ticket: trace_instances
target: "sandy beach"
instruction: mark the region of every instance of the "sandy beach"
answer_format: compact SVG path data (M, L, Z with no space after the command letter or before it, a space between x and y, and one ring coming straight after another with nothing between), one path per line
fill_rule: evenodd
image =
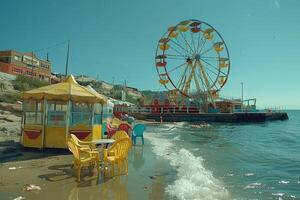
M144 146L138 145L132 148L129 155L129 176L123 175L113 177L109 174L102 173L98 178L87 170L82 170L82 179L80 183L76 182L76 178L72 168L72 155L65 151L54 151L48 150L43 152L37 151L22 151L22 155L1 163L0 168L0 199L14 199L24 197L24 199L119 199L168 199L164 190L166 184L172 180L169 163L158 159L152 151L149 143L146 139L146 143ZM25 190L29 183L41 187L31 191Z

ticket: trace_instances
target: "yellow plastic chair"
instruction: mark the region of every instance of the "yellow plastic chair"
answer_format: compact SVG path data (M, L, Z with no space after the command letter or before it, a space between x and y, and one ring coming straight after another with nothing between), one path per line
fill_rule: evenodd
M93 151L93 152L96 156L99 161L100 159L100 155L96 146L94 143L80 140L73 134L71 134L71 137L73 141L74 141L76 145L80 147L81 149L85 149L88 150Z
M122 130L120 130L116 132L112 137L112 139L116 140L116 141L123 138L129 138L128 134L124 131Z
M112 137L112 140L113 138L116 142L117 141L124 138L129 138L128 134L124 131L120 130L121 131L117 131ZM112 156L115 154L114 151L109 151L109 155ZM130 147L132 146L131 141L130 139Z
M114 172L115 166L117 163L118 171L119 175L123 167L123 164L125 164L125 172L127 176L128 174L128 153L130 149L131 143L130 139L128 138L122 138L118 140L108 149L104 149L104 154L103 159L105 166L108 166L109 163L112 167L112 174L114 177ZM109 152L113 152L113 154L109 154Z
M77 144L76 143L71 137L67 142L67 145L69 149L72 153L74 157L74 162L73 162L75 170L76 168L77 170L77 181L80 182L80 176L82 167L86 167L84 166L91 167L96 167L97 171L97 176L99 176L99 153L100 152L87 149L86 146L82 146Z
M118 127L122 122L123 124L123 121L115 117L116 118L114 118L111 120L111 124L116 127Z
M97 151L96 145L95 144L91 142L83 141L77 138L76 135L72 134L71 135L70 133L71 137L75 143L83 148L84 147L88 149Z

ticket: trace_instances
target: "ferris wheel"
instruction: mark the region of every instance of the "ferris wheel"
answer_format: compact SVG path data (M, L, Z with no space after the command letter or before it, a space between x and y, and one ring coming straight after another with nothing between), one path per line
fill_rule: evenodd
M186 20L179 23L175 26L169 27L167 31L158 42L155 58L155 64L159 78L159 83L165 86L165 87L169 92L169 97L175 99L179 96L194 99L204 97L212 102L218 97L218 93L225 84L228 78L230 69L230 62L228 49L222 37L217 30L207 23L202 21L191 19L193 20Z

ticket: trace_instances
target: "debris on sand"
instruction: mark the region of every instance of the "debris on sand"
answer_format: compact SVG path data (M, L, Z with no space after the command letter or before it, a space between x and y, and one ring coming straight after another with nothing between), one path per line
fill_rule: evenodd
M30 191L37 190L41 190L41 187L33 184L27 184L23 186L23 191Z
M18 168L14 167L10 167L7 169L12 170L16 170Z
M149 176L149 178L154 180L155 178L156 180L156 176Z
M7 169L11 170L14 170L24 168L21 166L17 167L10 167Z
M21 196L18 197L12 200L22 200L27 199L25 197Z

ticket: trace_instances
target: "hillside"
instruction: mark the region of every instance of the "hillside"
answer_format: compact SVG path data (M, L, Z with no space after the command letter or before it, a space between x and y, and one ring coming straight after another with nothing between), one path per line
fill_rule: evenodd
M4 73L0 73L0 103L10 103L15 104L16 102L21 100L20 95L21 92L47 85L49 83L39 80L30 78L23 76L16 76ZM90 85L99 93L112 98L120 100L122 99L122 91L125 88L121 85L113 85L109 83L102 81L98 81L92 78L84 76L78 76L80 77L75 77L78 83L84 86ZM144 98L142 93L135 88L129 87L125 87L126 95L126 100L132 103L137 104Z

